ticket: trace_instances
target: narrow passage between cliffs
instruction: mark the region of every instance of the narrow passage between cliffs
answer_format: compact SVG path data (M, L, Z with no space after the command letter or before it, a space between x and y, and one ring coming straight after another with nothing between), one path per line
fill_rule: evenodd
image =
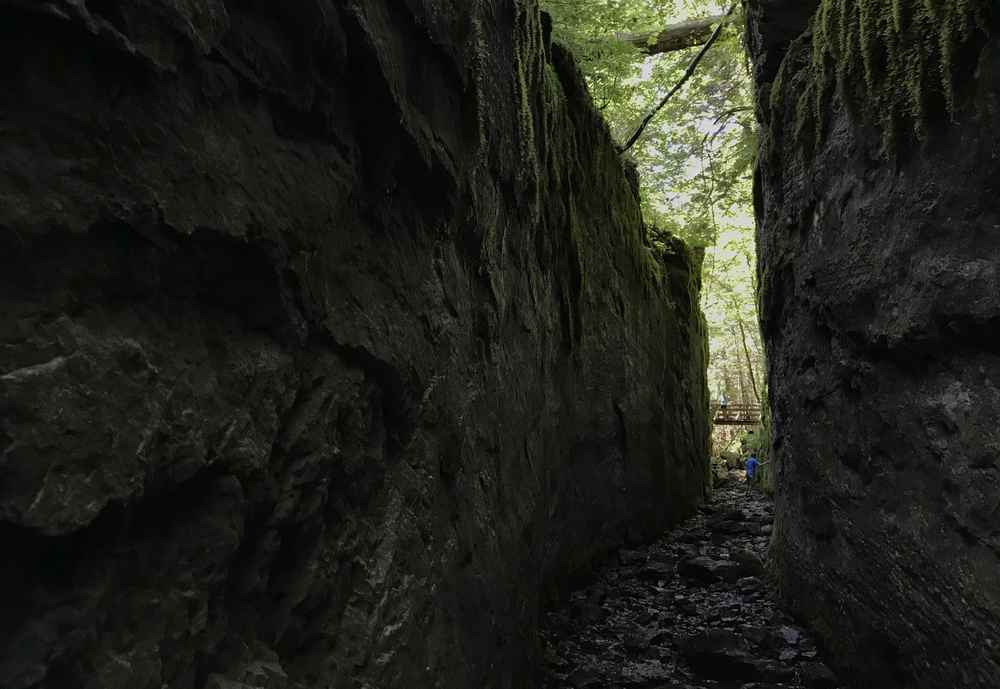
M773 509L770 500L758 492L746 496L745 485L734 477L726 481L699 513L653 544L637 550L623 550L595 574L590 584L572 594L560 608L548 612L543 621L545 689L838 689L843 685L823 662L813 640L776 606L763 564L772 527Z

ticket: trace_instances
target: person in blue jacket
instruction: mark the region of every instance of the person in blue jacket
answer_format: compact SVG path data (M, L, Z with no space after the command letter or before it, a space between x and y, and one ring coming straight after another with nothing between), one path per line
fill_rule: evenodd
M756 452L751 452L745 464L746 478L746 494L749 496L751 492L753 484L757 477L759 468L768 462L760 462L756 456Z

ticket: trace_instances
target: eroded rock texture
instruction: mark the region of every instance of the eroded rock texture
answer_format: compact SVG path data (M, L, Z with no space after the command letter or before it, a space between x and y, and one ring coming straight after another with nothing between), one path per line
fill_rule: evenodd
M533 682L534 633L540 594L623 540L648 537L700 501L708 473L704 341L692 261L682 245L655 251L645 245L636 194L567 54L550 45L534 2L445 0L58 0L43 3L0 1L0 448L0 610L0 685L8 689L245 687L528 687Z
M978 25L951 47L954 65L931 74L953 79L957 111L949 117L940 93L927 92L919 122L900 120L892 142L858 94L865 79L848 83L853 96L825 94L822 130L814 142L808 135L811 102L800 99L815 78L809 16L820 2L750 2L749 27L764 135L757 184L763 330L770 357L769 379L778 464L776 529L771 551L784 600L814 627L857 687L991 689L1000 679L1000 283L1000 132L994 124L1000 86L1000 35L992 2L935 3L982 12ZM873 77L878 80L886 47L876 45ZM888 12L892 2L865 2L866 11ZM920 3L902 3L904 27ZM903 98L909 86L895 84ZM907 58L919 66L920 52ZM922 127L923 142L912 135Z

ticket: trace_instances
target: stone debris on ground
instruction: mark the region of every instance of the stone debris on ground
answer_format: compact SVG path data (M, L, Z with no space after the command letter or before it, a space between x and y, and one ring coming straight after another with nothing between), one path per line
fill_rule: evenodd
M543 621L544 689L840 689L841 684L824 662L809 635L775 605L766 579L764 565L773 515L771 502L759 493L745 497L744 484L728 481L698 514L647 548L620 551L617 558L598 571L588 587L575 591L561 607L548 613Z

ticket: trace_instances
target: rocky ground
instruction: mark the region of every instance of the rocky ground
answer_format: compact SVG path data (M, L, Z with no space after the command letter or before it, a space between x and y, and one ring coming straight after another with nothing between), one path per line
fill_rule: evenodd
M620 551L617 561L606 564L588 586L573 593L563 607L548 613L544 627L546 689L779 689L837 689L842 685L821 660L815 645L806 632L775 606L764 572L763 560L767 550L773 513L771 502L758 493L749 498L744 495L745 484L730 479L696 516L645 549Z

